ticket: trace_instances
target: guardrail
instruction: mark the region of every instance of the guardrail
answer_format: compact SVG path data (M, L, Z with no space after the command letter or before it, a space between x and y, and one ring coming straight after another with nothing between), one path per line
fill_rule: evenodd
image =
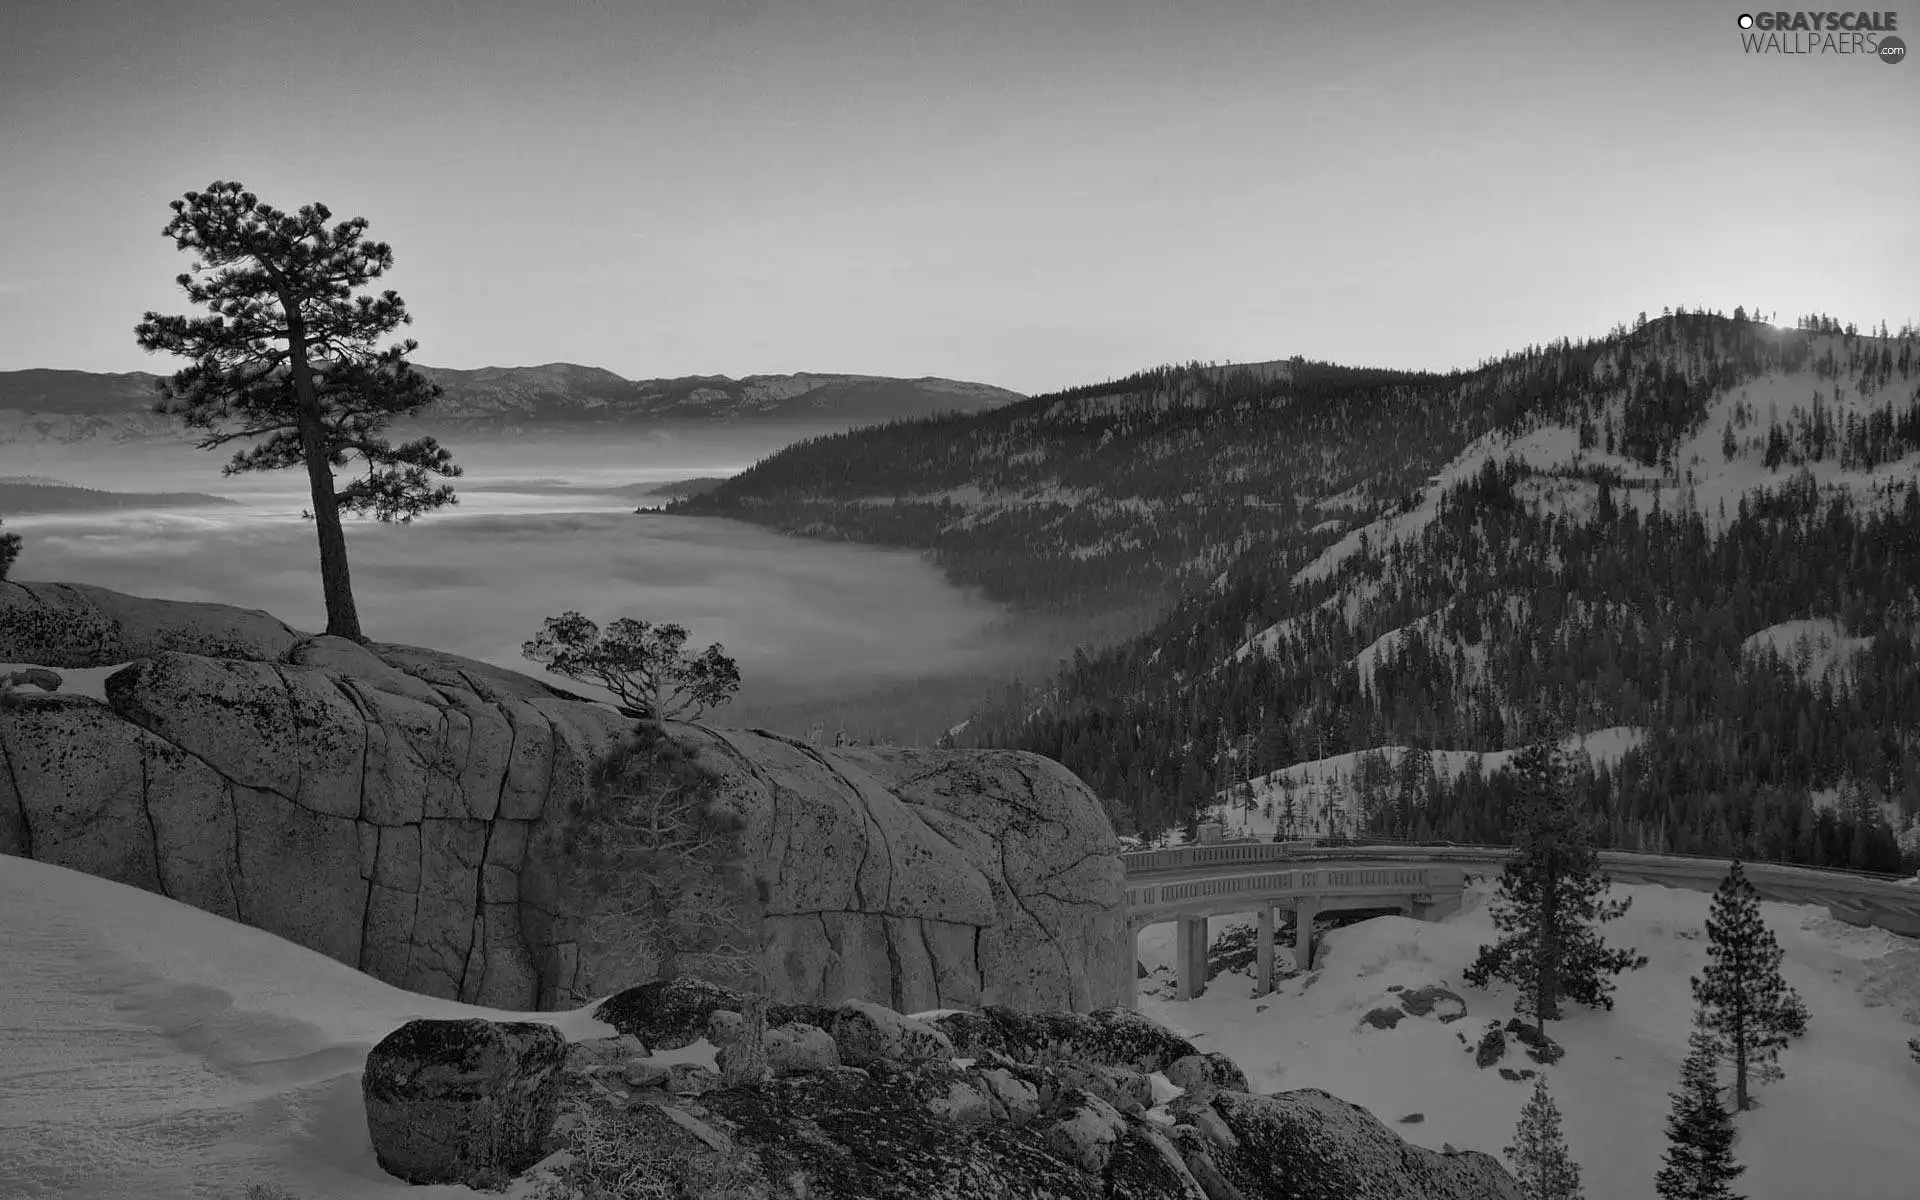
M1458 891L1460 878L1441 878L1435 869L1358 864L1348 869L1292 869L1284 871L1216 876L1156 883L1144 881L1126 890L1130 908L1135 912L1217 898L1294 893L1333 896L1348 894L1404 893L1421 897L1448 888Z
M1513 847L1382 838L1359 840L1321 838L1276 842L1251 841L1210 843L1126 852L1120 855L1128 874L1188 869L1219 865L1322 860L1364 854L1369 856L1418 859L1420 851L1435 851L1448 860L1499 861L1511 854ZM1913 878L1907 875L1744 858L1746 867L1783 867L1797 874L1802 872L1865 880L1898 881ZM1638 865L1660 859L1728 863L1731 856L1688 853L1654 853L1604 849L1599 852L1603 863L1614 861Z

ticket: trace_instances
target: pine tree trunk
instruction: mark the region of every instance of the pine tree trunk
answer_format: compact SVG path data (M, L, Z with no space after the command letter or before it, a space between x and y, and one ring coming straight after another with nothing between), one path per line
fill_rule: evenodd
M1744 1014L1736 1009L1734 1028L1734 1052L1736 1072L1736 1111L1743 1112L1748 1110L1747 1080L1748 1070Z
M770 989L766 961L766 909L771 897L771 884L764 876L753 879L754 897L749 924L752 931L752 992L747 998L743 1013L744 1025L739 1041L732 1047L722 1075L726 1086L759 1086L768 1074L765 1041L767 1008L770 1001Z
M322 417L307 355L304 325L297 303L283 293L281 302L288 320L291 374L299 404L299 434L308 475L319 548L322 586L327 613L327 634L365 643L353 597L345 542L322 427Z

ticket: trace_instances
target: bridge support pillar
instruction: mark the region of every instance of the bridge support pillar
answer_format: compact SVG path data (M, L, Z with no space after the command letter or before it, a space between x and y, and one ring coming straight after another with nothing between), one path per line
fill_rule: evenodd
M1458 891L1443 891L1430 894L1430 899L1414 901L1412 905L1412 916L1416 919L1424 921L1437 921L1460 910L1462 903L1462 893Z
M1263 904L1257 913L1256 946L1256 995L1265 996L1273 990L1274 978L1274 907L1269 904Z
M1310 970L1312 965L1312 919L1319 910L1320 903L1317 897L1300 897L1295 904L1295 941L1294 954L1296 965L1302 971Z
M1208 933L1209 919L1205 916L1179 918L1177 922L1176 943L1176 969L1177 983L1176 998L1183 1001L1198 998L1205 990L1208 950Z

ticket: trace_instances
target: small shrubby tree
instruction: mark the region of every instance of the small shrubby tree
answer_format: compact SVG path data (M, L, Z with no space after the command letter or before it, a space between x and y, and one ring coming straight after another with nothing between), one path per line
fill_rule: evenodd
M290 215L263 203L236 182L215 182L170 204L176 216L161 230L180 250L196 253L192 272L175 277L192 303L207 305L212 315L194 318L148 312L134 331L141 348L189 357L194 363L159 383L157 407L206 432L198 448L213 449L243 437L264 439L234 455L222 474L303 466L308 476L330 635L362 641L340 518L343 511L402 521L455 502L452 486L433 483L429 476L459 476L450 454L429 436L394 446L381 435L390 422L432 403L441 392L405 360L418 344L410 339L381 350L376 341L412 319L399 295L388 289L378 297L351 294L392 267L389 245L363 241L364 217L329 226L330 209L313 203ZM333 472L356 457L364 460L368 472L336 491Z
M573 610L547 619L541 633L523 644L523 656L558 674L604 687L618 699L621 713L638 720L697 719L709 709L726 704L737 690L741 679L736 665L716 642L695 658L686 652L687 628L626 618L613 621L604 631L594 622Z
M1559 1019L1562 998L1611 1010L1613 982L1607 976L1646 965L1647 959L1632 950L1607 948L1594 927L1624 914L1631 901L1602 901L1611 881L1600 870L1586 820L1578 810L1566 784L1567 761L1557 742L1544 742L1518 753L1513 769L1517 779L1515 850L1506 865L1491 910L1500 940L1482 948L1464 974L1465 982L1481 988L1497 977L1520 988L1516 1010L1535 1019L1536 1029L1544 1035L1544 1021Z
M1515 1142L1504 1151L1512 1167L1521 1195L1528 1200L1583 1200L1579 1179L1579 1166L1571 1159L1563 1134L1561 1116L1547 1089L1546 1079L1537 1078L1533 1094L1523 1110L1516 1129Z
M653 978L689 974L731 986L756 977L761 911L740 839L745 817L721 800L721 779L692 750L645 723L611 748L593 767L586 803L576 802L553 835L561 894L574 898L581 911L574 913L601 943Z
M1749 1080L1770 1081L1782 1077L1776 1058L1790 1037L1804 1032L1809 1019L1804 1004L1779 974L1783 951L1760 915L1758 896L1736 858L1713 898L1707 924L1709 965L1690 981L1695 1004L1701 1007L1715 1054L1735 1069L1735 1111L1747 1111L1749 1104Z
M1746 1169L1733 1161L1732 1148L1735 1136L1732 1114L1720 1101L1716 1069L1718 1057L1712 1033L1705 1026L1705 1012L1696 1009L1694 1031L1689 1037L1689 1052L1682 1065L1681 1091L1670 1094L1672 1105L1667 1124L1669 1144L1654 1184L1660 1200L1742 1200L1728 1185Z

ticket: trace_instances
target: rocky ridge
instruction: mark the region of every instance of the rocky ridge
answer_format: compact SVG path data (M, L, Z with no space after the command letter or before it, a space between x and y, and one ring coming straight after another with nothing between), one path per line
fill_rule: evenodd
M469 1128L473 1111L499 1112L518 1135L506 1160L542 1200L579 1200L616 1179L647 1194L807 1200L972 1200L976 1197L1205 1200L1507 1200L1521 1193L1499 1163L1478 1152L1441 1153L1410 1145L1365 1111L1315 1089L1255 1097L1238 1067L1128 1009L1030 1015L997 1008L906 1016L872 1004L774 1005L767 1012L767 1070L757 1080L728 1085L722 1079L739 1047L746 996L704 981L685 977L646 984L609 999L596 1011L620 1036L573 1043L557 1077L546 1070L552 1047L527 1037L528 1062L496 1065L497 1089L475 1088L476 1071L459 1071L457 1087L417 1089L409 1104L394 1108L388 1080L408 1073L422 1046L479 1063L515 1034L475 1028L485 1022L412 1022L374 1049L368 1064L369 1129L384 1162L427 1132L443 1146L440 1170L421 1175L417 1155L408 1166L420 1183L475 1179L476 1161L500 1175L502 1158L489 1134L479 1155L437 1131ZM702 1044L714 1045L716 1070L698 1061L654 1062L653 1055ZM545 1138L528 1136L527 1116L561 1111Z

